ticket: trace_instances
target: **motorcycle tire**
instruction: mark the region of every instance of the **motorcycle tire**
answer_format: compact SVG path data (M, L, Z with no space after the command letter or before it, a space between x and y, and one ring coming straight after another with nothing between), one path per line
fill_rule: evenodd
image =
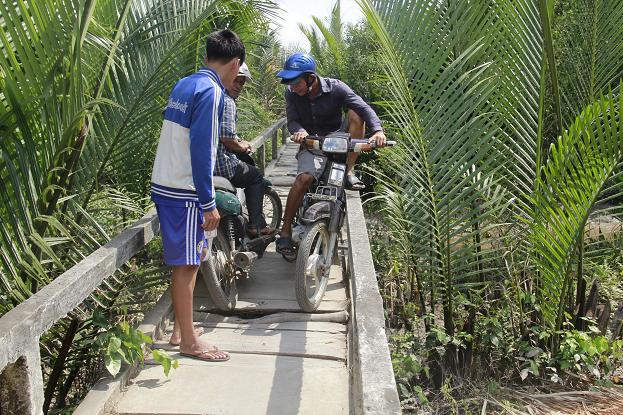
M210 295L212 301L217 309L223 311L229 311L234 309L236 304L238 295L232 255L228 239L220 228L217 230L217 236L213 239L211 251L209 254L209 258L201 263L200 272Z
M324 296L325 291L328 284L330 267L323 274L319 269L319 264L324 263L331 263L331 260L327 261L326 257L328 253L330 235L324 222L316 222L309 230L299 246L296 265L295 281L296 295L297 301L302 310L306 312L313 312L318 308ZM313 286L309 283L313 281Z
M278 194L273 188L267 187L264 192L263 205L263 210L264 214L267 224L267 226L273 229L279 229L282 221L283 211L281 199Z

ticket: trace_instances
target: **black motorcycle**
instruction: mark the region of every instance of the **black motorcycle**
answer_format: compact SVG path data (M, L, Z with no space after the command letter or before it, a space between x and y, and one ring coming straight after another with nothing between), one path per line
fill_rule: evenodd
M333 133L325 137L317 136L309 136L305 138L305 145L310 149L320 149L328 159L322 176L305 196L293 227L292 236L294 243L298 243L298 251L296 263L296 295L298 303L302 310L309 312L315 311L322 301L328 282L331 265L336 262L338 239L345 218L346 204L345 186L347 178L346 155L351 152L359 153L372 151L377 147L362 139L350 139L349 133ZM395 141L387 141L386 146L395 146Z
M217 309L227 311L235 308L238 293L236 284L238 279L248 277L252 263L257 259L262 257L267 246L275 240L275 235L261 235L251 239L248 234L248 213L246 209L245 196L243 189L235 188L226 178L215 176L214 183L216 194L216 205L221 218L210 248L210 252L207 258L201 263L200 270L212 300ZM278 229L281 223L282 213L282 204L279 196L269 181L265 179L265 185L263 205L263 211L268 226L273 229Z

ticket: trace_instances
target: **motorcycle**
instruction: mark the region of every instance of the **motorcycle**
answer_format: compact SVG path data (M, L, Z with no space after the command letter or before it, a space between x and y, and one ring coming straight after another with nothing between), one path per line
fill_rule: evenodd
M331 265L337 263L337 252L338 238L344 221L346 210L346 199L345 186L347 178L346 169L347 154L351 152L359 153L372 151L376 148L375 144L370 144L368 140L356 139L349 140L351 134L338 132L329 134L325 137L317 136L309 136L304 139L308 149L321 150L328 159L322 176L304 197L293 226L292 237L294 243L299 245L296 262L295 281L296 296L299 306L306 312L312 312L317 309L324 295L328 282ZM386 146L395 146L395 141L387 141Z
M215 307L220 310L227 311L235 308L238 294L237 287L237 280L241 278L248 278L251 267L254 261L262 257L267 246L276 239L275 235L260 235L254 238L248 236L248 216L243 189L236 189L227 179L214 175L214 185L216 193L216 205L221 218L216 233L213 237L206 256L200 266L200 271ZM268 180L264 179L265 183L263 206L263 210L267 225L273 229L278 229L281 223L282 213L282 206L281 199Z

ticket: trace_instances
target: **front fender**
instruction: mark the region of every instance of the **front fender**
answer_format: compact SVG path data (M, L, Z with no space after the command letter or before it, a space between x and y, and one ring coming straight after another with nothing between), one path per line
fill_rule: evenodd
M313 204L304 212L301 222L305 224L310 224L315 222L319 220L330 219L332 211L333 211L334 203L333 201L320 201Z

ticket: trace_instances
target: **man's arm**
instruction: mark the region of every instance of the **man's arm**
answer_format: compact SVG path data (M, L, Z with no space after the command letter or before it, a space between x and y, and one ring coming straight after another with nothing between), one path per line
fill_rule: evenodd
M348 85L341 81L339 81L339 89L344 95L344 102L347 108L351 109L357 113L362 118L373 133L369 141L374 142L379 146L385 145L386 139L381 124L380 120L376 113L361 97L354 93Z
M294 102L294 94L286 90L285 93L287 123L288 131L293 135L291 140L296 143L300 142L304 137L308 135L307 131L303 127L300 122L300 118Z
M305 131L300 122L300 118L294 102L294 94L286 90L285 93L286 110L287 122L288 129L291 134L301 131Z
M209 88L197 94L193 105L189 135L190 139L190 152L193 180L202 209L207 212L215 210L216 206L214 197L213 178L213 172L216 159L216 147L218 143L218 108L223 92L217 88Z
M224 97L224 106L223 117L220 128L220 140L227 149L234 152L245 153L251 149L250 143L247 142L240 139L237 134L236 117L237 108L234 100L227 96Z
M226 140L228 141L221 140L221 141L225 147L229 150L233 152L240 153L245 153L248 151L252 150L251 145L249 142L243 140L237 141L239 140Z

